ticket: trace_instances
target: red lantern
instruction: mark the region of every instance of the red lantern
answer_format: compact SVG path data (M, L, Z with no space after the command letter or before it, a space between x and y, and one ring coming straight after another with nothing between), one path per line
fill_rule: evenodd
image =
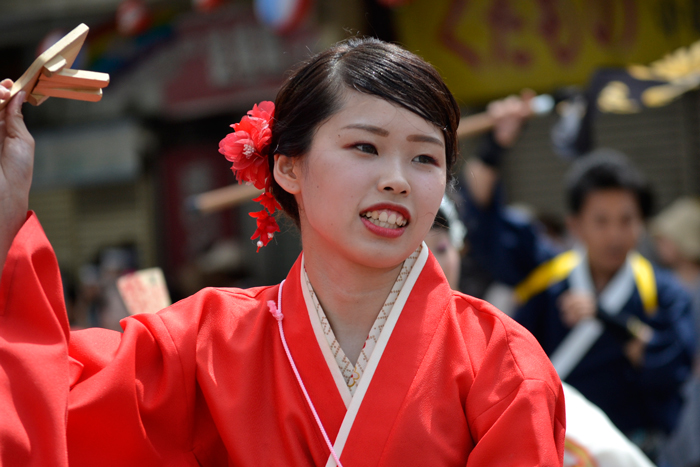
M197 11L205 13L211 12L221 6L224 2L224 0L192 0L193 8Z
M151 13L143 0L124 0L118 7L116 13L116 25L119 33L126 36L132 36L137 35L147 30L151 23Z

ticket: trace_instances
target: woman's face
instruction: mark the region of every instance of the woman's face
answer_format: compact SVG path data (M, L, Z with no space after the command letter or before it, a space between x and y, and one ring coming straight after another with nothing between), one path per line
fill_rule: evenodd
M397 266L416 249L430 229L445 189L446 181L446 161L444 136L437 127L412 112L377 97L347 90L342 108L317 129L308 154L295 162L299 189L295 195L298 203L303 246L307 253L311 249L331 260L340 255L352 262L369 267L388 268Z

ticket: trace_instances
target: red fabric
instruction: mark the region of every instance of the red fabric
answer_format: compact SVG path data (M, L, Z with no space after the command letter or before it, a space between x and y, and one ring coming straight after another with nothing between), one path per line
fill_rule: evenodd
M64 433L66 429L66 400L68 396L67 380L69 375L68 353L66 344L69 328L64 303L60 276L55 256L35 216L29 215L23 227L17 235L7 257L0 281L0 462L2 466L30 466L67 465L67 453Z
M2 367L0 393L0 462L4 465L51 465L70 466L234 465L239 466L290 465L325 465L329 453L288 364L274 320L267 310L266 300L277 300L278 286L250 289L207 289L155 315L142 315L122 320L124 334L96 329L73 332L69 337L55 259L36 219L31 215L15 241L0 282L0 351ZM431 255L412 292L371 383L340 459L346 467L381 465L554 466L562 464L564 435L564 402L561 384L543 352L527 332L488 304L450 290L436 262ZM291 270L283 291L284 327L290 349L312 400L331 439L336 437L346 410L314 336L303 299L298 262Z

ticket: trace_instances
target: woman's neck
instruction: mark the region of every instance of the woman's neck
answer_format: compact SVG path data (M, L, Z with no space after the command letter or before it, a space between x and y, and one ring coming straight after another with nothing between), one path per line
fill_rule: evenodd
M386 269L369 268L336 256L329 260L327 256L313 248L303 252L306 272L338 342L349 360L355 365L365 341L400 272L402 264Z

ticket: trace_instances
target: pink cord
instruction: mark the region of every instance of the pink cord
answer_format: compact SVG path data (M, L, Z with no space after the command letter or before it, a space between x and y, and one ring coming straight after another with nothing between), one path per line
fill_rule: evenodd
M326 443L338 467L343 467L334 449L310 398L292 357L286 341L283 329L282 321L284 317L282 313L281 306L282 289L285 281L282 281L279 287L278 298L279 310L274 301L270 300L267 302L271 315L277 320L282 343L287 356L298 382Z

